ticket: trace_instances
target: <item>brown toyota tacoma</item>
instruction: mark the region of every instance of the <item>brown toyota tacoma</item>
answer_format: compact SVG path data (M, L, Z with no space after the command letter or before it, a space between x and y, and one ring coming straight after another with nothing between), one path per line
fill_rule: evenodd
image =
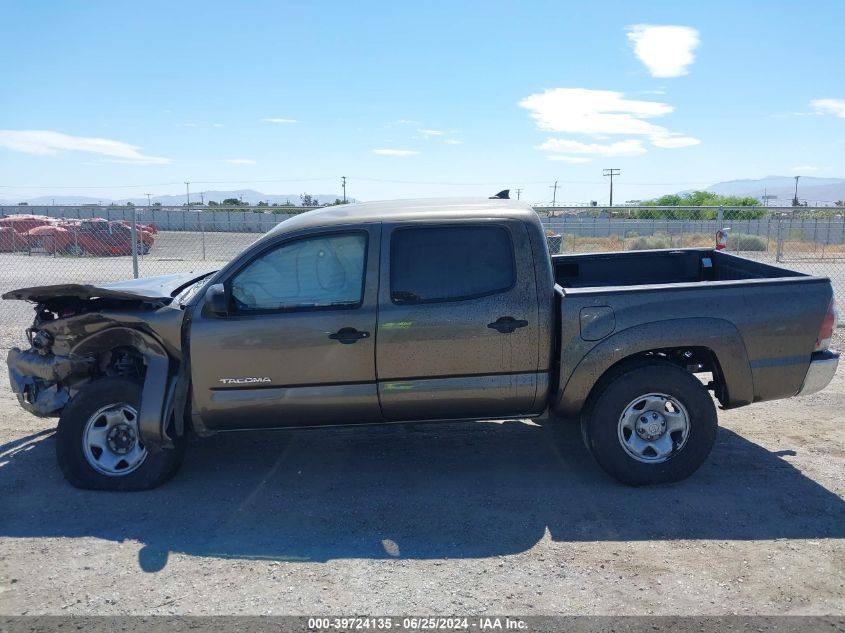
M3 297L36 303L28 350L11 349L8 359L11 383L24 409L37 415L58 417L57 458L65 477L76 487L134 491L158 486L177 472L190 431L202 437L222 431L422 421L549 417L549 421L580 416L585 443L600 465L619 481L634 485L676 481L691 475L707 458L718 432L714 397L724 409L811 393L826 387L837 368L838 354L828 349L836 318L830 279L806 275L709 249L693 249L550 256L540 219L529 206L507 199L374 202L319 209L287 219L218 271L94 285L67 284L14 290Z

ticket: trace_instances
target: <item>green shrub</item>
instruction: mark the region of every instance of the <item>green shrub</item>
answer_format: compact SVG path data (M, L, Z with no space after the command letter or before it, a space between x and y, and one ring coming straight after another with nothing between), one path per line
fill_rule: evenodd
M755 235L739 233L734 234L730 233L728 237L728 250L739 251L767 251L767 241L765 237Z
M657 234L650 236L642 236L632 239L628 244L628 250L666 249L671 247L671 241L668 235L662 234Z

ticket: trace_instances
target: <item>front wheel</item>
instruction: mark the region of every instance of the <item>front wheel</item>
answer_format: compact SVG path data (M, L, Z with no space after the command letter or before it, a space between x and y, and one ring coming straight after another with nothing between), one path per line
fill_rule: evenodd
M106 378L92 383L81 390L64 409L59 421L56 438L57 462L66 479L76 488L118 491L135 491L155 488L168 480L176 473L183 459L186 443L185 436L176 439L176 448L161 450L155 453L148 452L141 439L138 428L138 415L141 399L141 384L118 378Z
M582 419L582 430L585 443L602 468L619 481L631 485L643 485L675 482L686 478L696 471L707 458L715 441L717 430L717 415L711 396L698 379L682 368L668 363L656 362L629 366L615 372L601 381Z

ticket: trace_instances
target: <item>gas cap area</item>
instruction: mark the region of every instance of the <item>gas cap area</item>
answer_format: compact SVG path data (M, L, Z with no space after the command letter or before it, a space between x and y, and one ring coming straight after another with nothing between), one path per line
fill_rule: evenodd
M614 331L615 327L615 314L613 310L610 306L591 306L580 309L580 330L581 338L586 341L595 341L606 337Z

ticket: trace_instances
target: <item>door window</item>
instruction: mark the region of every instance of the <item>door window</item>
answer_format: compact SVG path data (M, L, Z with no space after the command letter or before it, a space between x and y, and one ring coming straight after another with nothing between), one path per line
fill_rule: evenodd
M285 244L258 257L235 276L231 284L232 309L236 312L260 312L323 308L356 307L360 305L363 297L364 274L367 237L365 233L346 233L306 238Z
M515 284L515 269L512 242L509 232L502 226L457 226L453 227L427 227L400 229L394 232L391 242L391 298L394 303L405 304L456 301L486 296L509 290Z

